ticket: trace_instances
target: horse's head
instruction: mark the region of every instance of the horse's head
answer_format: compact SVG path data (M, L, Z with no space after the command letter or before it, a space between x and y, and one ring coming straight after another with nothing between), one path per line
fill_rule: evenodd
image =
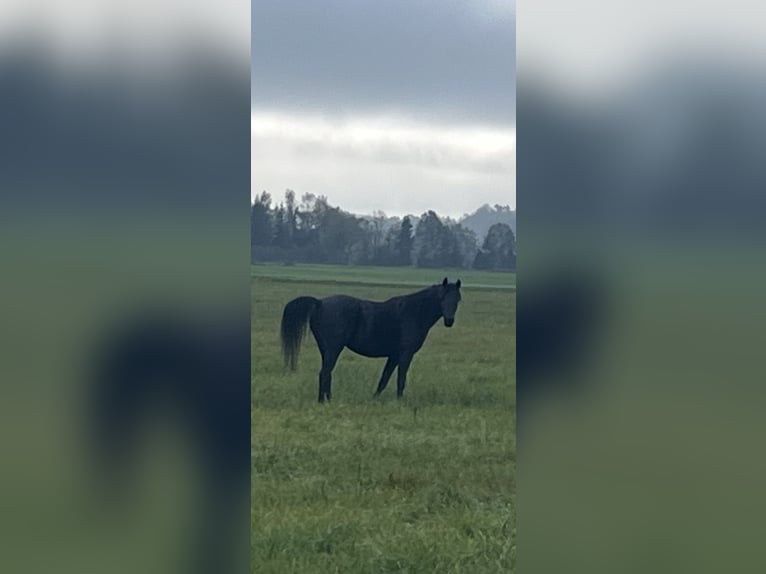
M444 319L444 323L446 327L451 327L454 323L458 305L461 299L460 290L461 282L459 279L454 283L449 283L448 279L446 276L439 288L439 292L442 315Z

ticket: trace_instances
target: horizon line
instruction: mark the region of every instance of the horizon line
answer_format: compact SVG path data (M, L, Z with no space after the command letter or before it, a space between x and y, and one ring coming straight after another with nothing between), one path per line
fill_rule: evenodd
M333 207L339 208L347 213L357 216L365 216L372 217L374 211L382 211L387 218L395 217L402 218L406 216L416 217L420 217L429 210L434 212L441 217L448 217L454 219L459 219L466 216L474 214L483 207L487 206L493 208L497 205L508 208L510 212L516 213L517 209L516 206L509 203L502 204L498 202L494 203L485 202L477 206L473 211L467 212L463 212L458 215L451 213L440 212L433 208L427 208L421 214L414 211L409 211L405 212L399 211L393 212L376 208L365 211L348 209L338 204L334 204L328 197L328 204ZM283 202L278 200L272 193L267 190L261 190L270 194L275 206ZM251 206L255 199L261 192L251 194ZM290 188L285 188L288 190L295 191ZM313 194L318 197L321 194ZM296 193L296 200L298 197L297 191Z

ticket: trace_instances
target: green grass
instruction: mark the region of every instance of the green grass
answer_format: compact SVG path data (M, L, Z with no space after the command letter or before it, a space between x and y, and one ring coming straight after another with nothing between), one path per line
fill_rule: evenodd
M269 263L253 265L251 269L251 276L284 280L338 283L362 283L367 284L424 286L438 282L446 275L452 282L459 278L466 287L515 289L515 273L453 269L430 269L403 267L343 266L337 265L303 264L288 265Z
M377 402L371 398L385 360L364 358L344 350L333 375L333 403L321 406L316 403L319 354L310 334L304 344L296 373L284 372L278 344L278 326L284 304L300 295L324 296L340 292L377 300L412 291L409 283L433 284L432 271L409 269L255 266L251 285L252 307L252 571L262 573L318 573L441 572L491 573L514 571L515 560L515 289L472 289L473 276L461 272L465 286L461 306L452 330L437 324L411 366L404 401L395 400L395 378ZM486 274L510 282L511 274ZM326 283L335 276L346 284ZM281 271L297 273L288 278Z

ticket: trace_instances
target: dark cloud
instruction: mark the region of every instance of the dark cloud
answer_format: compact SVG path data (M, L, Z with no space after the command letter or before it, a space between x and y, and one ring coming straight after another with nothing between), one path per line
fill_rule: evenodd
M266 110L289 110L336 115L395 113L441 122L462 122L512 125L515 121L515 5L513 1L483 0L469 3L449 0L393 0L377 2L274 0L257 0L252 7L252 106Z

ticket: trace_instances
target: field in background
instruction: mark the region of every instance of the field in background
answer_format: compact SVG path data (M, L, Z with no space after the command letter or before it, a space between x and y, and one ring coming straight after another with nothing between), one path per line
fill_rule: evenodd
M304 344L296 373L284 372L278 342L279 321L285 303L300 295L324 296L338 292L379 300L413 291L409 284L426 285L448 274L453 281L457 272L440 270L256 265L251 280L252 314L252 571L257 572L468 572L475 573L512 571L515 565L515 305L514 275L459 271L464 284L463 300L453 329L437 324L411 366L404 401L395 401L395 377L378 402L371 399L385 360L364 358L344 350L333 375L333 403L321 406L316 403L319 354L310 333Z
M345 266L339 265L304 264L289 265L268 263L251 266L251 276L276 279L336 283L366 283L382 285L404 285L422 287L438 282L446 275L452 282L459 278L465 286L504 289L515 288L515 274L511 273L457 269L432 269L405 267Z

